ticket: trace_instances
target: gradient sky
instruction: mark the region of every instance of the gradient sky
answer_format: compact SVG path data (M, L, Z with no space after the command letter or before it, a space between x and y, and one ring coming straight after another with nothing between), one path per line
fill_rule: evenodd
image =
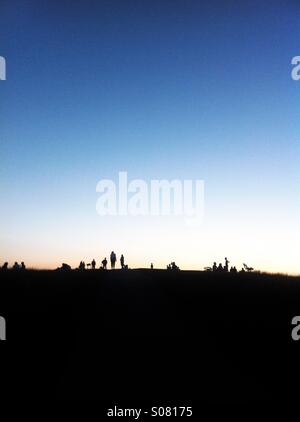
M0 0L0 54L7 60L7 81L0 81L0 184L1 198L0 263L24 260L29 267L54 268L64 262L77 266L80 260L103 259L113 248L119 257L123 252L130 267L164 266L174 259L181 268L201 269L228 256L232 264L239 267L245 262L260 270L300 273L299 222L300 209L299 188L299 150L300 132L299 103L300 83L291 79L291 58L300 54L300 4L295 1L170 1L32 1ZM96 183L103 178L116 179L121 170L127 171L130 179L203 179L205 183L205 220L199 228L188 228L179 217L100 217L96 212Z

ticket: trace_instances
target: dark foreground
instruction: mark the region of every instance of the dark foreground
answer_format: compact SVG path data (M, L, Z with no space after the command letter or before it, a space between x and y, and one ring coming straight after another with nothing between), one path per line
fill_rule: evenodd
M300 278L251 274L221 274L198 272L171 272L155 270L130 270L126 271L92 271L67 273L50 271L1 272L0 289L0 314L7 320L7 340L0 343L2 372L1 387L4 393L13 397L31 398L91 399L111 401L112 405L125 400L151 400L154 405L168 401L180 406L203 402L247 402L274 401L297 398L300 379L300 342L291 340L292 317L300 314Z

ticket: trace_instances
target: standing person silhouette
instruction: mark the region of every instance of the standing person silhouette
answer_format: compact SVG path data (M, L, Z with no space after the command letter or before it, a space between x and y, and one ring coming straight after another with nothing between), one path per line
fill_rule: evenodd
M94 270L96 266L96 262L94 258L93 261L91 263L92 269Z
M124 257L122 253L120 260L121 267L123 270L124 266Z
M117 257L116 259L116 255L114 251L112 251L110 256L111 268L111 269L115 269L115 265Z
M230 262L227 258L226 256L225 258L225 262L224 271L228 272L228 267Z

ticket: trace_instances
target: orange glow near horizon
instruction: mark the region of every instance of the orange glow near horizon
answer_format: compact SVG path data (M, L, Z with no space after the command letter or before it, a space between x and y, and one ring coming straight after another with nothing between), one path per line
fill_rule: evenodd
M155 268L166 268L167 264L174 260L181 269L190 270L202 270L207 266L212 266L213 261L224 263L225 255L230 261L230 265L234 265L240 270L244 262L256 270L274 273L287 273L293 275L300 274L299 265L296 233L284 227L274 232L272 228L272 223L263 227L256 224L245 229L242 222L241 228L236 220L234 231L230 224L217 226L208 221L198 228L187 228L182 221L174 218L111 218L107 220L99 218L97 229L87 226L85 234L80 230L72 230L71 226L61 226L46 233L35 234L34 240L24 233L17 245L13 241L7 242L8 246L2 257L2 261L8 261L11 266L16 261L24 261L27 267L39 269L55 269L64 262L76 268L82 259L87 263L95 258L98 269L104 256L109 260L110 251L115 250L118 260L123 252L125 259L130 268L150 268L151 261ZM17 256L13 251L18 251Z

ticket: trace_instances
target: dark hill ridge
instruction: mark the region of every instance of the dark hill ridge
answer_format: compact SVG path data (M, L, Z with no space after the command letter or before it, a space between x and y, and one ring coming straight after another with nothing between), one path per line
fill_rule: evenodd
M0 314L7 319L7 342L1 344L7 375L4 392L16 395L52 398L137 399L169 400L221 402L243 402L263 400L278 400L285 396L291 400L296 393L300 373L297 362L300 351L300 345L291 339L292 317L300 314L300 278L281 275L215 273L191 271L139 270L91 271L11 271L1 272L0 295Z

